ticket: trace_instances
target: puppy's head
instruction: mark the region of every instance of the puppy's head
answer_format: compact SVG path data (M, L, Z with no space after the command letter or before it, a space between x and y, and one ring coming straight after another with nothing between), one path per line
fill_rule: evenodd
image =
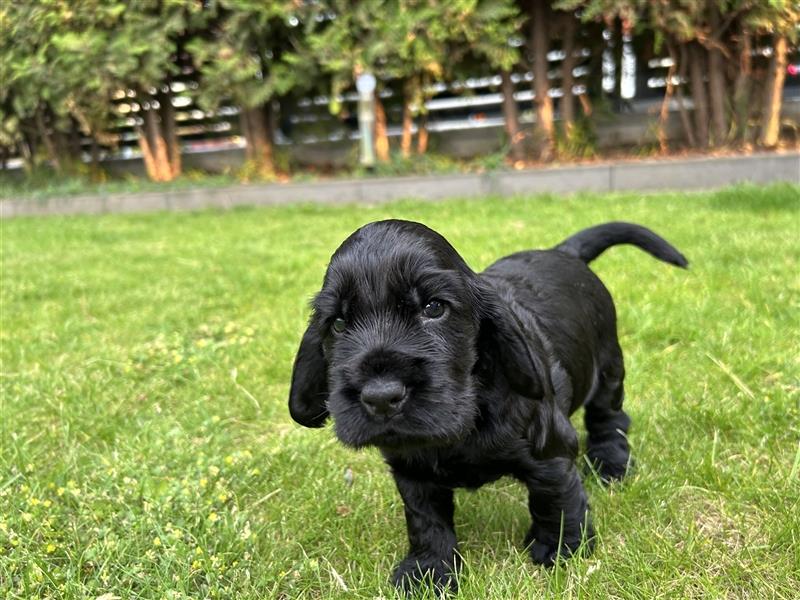
M504 368L509 386L536 393L536 373L506 307L473 272L443 236L418 223L392 220L368 224L351 235L333 255L321 288L313 303L313 312L295 361L288 407L294 420L310 428L322 425L330 413L333 417L339 440L351 446L413 447L446 445L465 437L474 427L480 411L476 396L478 375L489 364Z

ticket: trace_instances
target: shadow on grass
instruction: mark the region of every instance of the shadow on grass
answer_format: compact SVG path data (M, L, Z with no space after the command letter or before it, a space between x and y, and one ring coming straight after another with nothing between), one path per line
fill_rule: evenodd
M473 549L480 548L494 554L507 552L510 546L523 550L523 540L530 525L530 518L527 506L527 490L518 482L506 477L497 482L485 486L478 490L457 490L456 495L456 516L457 530L462 544Z

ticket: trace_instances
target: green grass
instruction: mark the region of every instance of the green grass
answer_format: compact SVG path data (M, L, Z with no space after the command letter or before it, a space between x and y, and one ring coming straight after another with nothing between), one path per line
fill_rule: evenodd
M800 326L800 190L796 187L738 187L715 193L518 198L340 207L297 206L226 212L28 219L2 222L2 407L0 411L0 588L1 598L200 598L392 598L388 575L407 547L401 503L377 451L354 452L338 445L330 429L306 430L292 423L285 408L292 360L304 325L309 297L318 289L329 255L353 229L368 221L391 217L421 220L442 232L476 269L515 250L552 245L580 228L606 220L625 219L654 227L690 257L691 271L676 270L631 247L613 248L592 265L616 298L628 374L626 406L634 419L630 437L638 469L626 483L606 489L587 481L599 540L595 554L549 571L533 566L519 546L529 523L523 487L507 478L475 492L458 491L456 523L467 567L461 579L462 598L791 598L800 587L800 428L798 341Z

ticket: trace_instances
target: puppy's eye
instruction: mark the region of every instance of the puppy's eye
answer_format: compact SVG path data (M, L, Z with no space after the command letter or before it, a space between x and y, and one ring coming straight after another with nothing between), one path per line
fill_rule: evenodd
M445 309L445 305L443 302L434 299L429 301L424 308L423 313L425 317L431 319L435 319L439 318L444 315Z
M334 320L332 326L334 333L341 333L345 331L346 327L346 322L343 318L339 317Z

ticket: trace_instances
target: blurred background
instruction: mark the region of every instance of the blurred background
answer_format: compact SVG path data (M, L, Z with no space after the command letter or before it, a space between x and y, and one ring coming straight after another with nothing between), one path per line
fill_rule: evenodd
M377 173L387 174L486 169L608 157L748 150L798 145L800 114L800 3L780 0L683 1L603 0L454 0L443 3L425 0L270 0L44 0L36 2L4 2L0 7L0 160L4 184L67 178L98 182L116 178L147 178L154 181L222 176L241 181L359 173L356 77L367 72L376 76L374 136Z

